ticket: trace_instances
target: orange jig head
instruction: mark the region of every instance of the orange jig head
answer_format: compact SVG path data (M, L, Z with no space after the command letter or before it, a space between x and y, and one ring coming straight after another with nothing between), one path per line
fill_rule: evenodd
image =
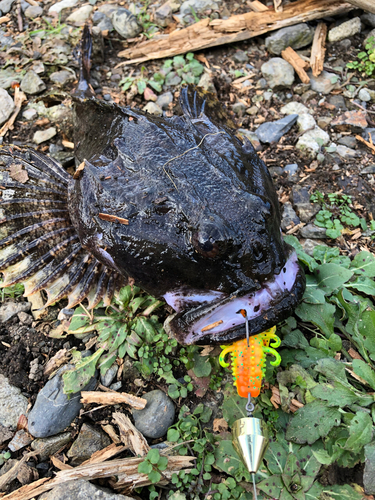
M252 398L259 395L263 378L265 373L265 362L266 354L271 354L276 358L270 365L277 366L281 363L281 358L279 354L274 348L278 347L281 342L279 337L275 335L276 326L264 332L256 335L249 338L249 345L247 345L247 339L240 340L229 346L223 346L223 350L219 357L220 365L227 368L230 364L225 362L225 358L228 353L231 353L232 372L234 379L234 384L237 388L239 396L247 398L250 392ZM270 342L272 347L269 348Z

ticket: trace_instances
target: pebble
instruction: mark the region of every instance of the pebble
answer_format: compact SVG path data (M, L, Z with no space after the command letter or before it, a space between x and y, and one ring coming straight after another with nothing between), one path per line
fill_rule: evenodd
M5 89L0 88L0 125L4 124L9 118L12 114L14 110L15 106L14 102L12 98Z
M314 99L316 95L317 95L315 91L311 90L306 91L301 97L301 101L304 103L306 103L312 99Z
M361 17L362 22L363 22L373 28L375 28L375 13L365 12L364 13Z
M302 133L315 127L316 126L316 122L314 118L311 114L307 113L303 113L298 116L297 122L299 133Z
M300 219L299 219L290 202L286 202L283 206L282 219L281 223L281 227L283 231L286 231L292 223L296 225L300 223Z
M28 428L30 433L35 437L48 437L59 433L69 426L76 417L83 406L80 402L80 392L73 394L68 397L63 391L63 381L62 376L64 372L72 368L72 365L66 365L59 369L54 377L50 379L38 394L36 401L28 417ZM96 383L96 379L94 376L83 390L94 390Z
M325 94L329 94L337 85L338 80L338 76L332 73L326 71L322 71L322 72L319 76L315 77L310 70L307 73L310 79L311 90L316 91L314 92Z
M4 303L3 303L0 308L0 323L3 323L7 321L14 316L21 312L24 312L29 311L31 306L29 302L17 302L9 301Z
M161 108L154 102L149 102L144 106L143 110L148 113L154 115L158 116L162 116L163 112Z
M317 118L317 124L320 128L324 130L328 128L332 121L332 118L327 116L322 116Z
M50 127L46 129L38 131L35 132L33 138L33 142L37 144L40 144L44 142L49 140L57 134L57 131L55 127Z
M371 95L367 89L363 88L359 91L358 96L361 101L368 102L372 100Z
M93 8L91 5L84 5L70 14L66 20L66 22L74 24L76 26L80 26L84 25L88 18L89 18Z
M288 132L297 120L298 116L297 114L291 114L279 120L272 122L265 122L261 124L255 132L257 136L262 143L269 143L276 142L284 135Z
M336 110L341 111L346 111L347 109L344 97L341 95L332 95L334 96L329 96L328 100L329 104L330 104L334 105Z
M25 17L32 19L39 17L43 14L43 8L38 5L32 6L31 4L25 11Z
M149 438L156 439L165 435L169 427L173 424L175 415L175 408L170 398L161 390L154 390L141 396L147 400L147 406L142 410L134 410L132 411L135 427L145 436Z
M308 108L306 106L299 102L293 101L291 101L280 109L280 113L288 115L291 114L299 114L297 115L305 114L309 112Z
M51 6L48 10L48 14L56 13L58 14L64 9L73 7L77 4L79 0L63 0Z
M239 63L247 63L249 59L247 53L242 50L238 50L233 54L232 58L234 62Z
M162 94L157 97L156 103L162 110L166 110L169 109L169 104L173 102L173 95L171 92L167 92Z
M361 32L361 21L359 17L354 18L349 20L335 27L328 31L328 38L329 42L337 42L347 38Z
M67 455L71 460L71 465L78 465L91 457L96 452L110 445L111 442L109 437L103 432L98 430L94 427L84 423L81 428L77 438L73 443L67 454Z
M154 17L154 22L160 26L165 27L169 25L172 21L173 20L172 15L172 8L169 2L166 2L157 9L155 10Z
M299 169L298 164L295 163L291 164L285 165L283 171L286 172L289 180L294 180L296 179L296 175Z
M300 84L295 85L293 89L295 94L301 95L308 91L311 88L310 83L306 84L302 83L298 83Z
M76 479L57 486L50 491L40 496L38 500L95 500L133 500L133 498L116 493L113 492L107 489L102 489L102 488L82 479Z
M271 54L280 55L283 50L290 46L294 49L298 49L307 46L312 42L314 34L314 30L304 23L300 23L295 25L280 29L266 38L265 43L266 48Z
M180 15L184 16L192 14L192 9L197 13L202 13L207 10L211 9L212 10L218 10L219 6L222 2L222 0L187 0L182 3L180 10Z
M6 377L0 374L0 424L5 427L9 427L13 429L16 429L19 418L22 415L26 415L28 405L28 401L26 397L22 395L20 389L11 385Z
M43 81L38 75L38 74L31 70L29 70L24 77L21 82L20 86L21 90L27 94L34 95L39 93L45 90L46 86Z
M15 452L29 445L33 440L33 438L23 429L18 430L12 439L8 444L8 448L13 452Z
M50 76L50 80L54 83L60 86L63 86L69 82L74 81L75 77L73 73L67 70L62 70L52 73Z
M247 107L244 103L240 102L236 102L232 107L233 112L238 116L241 117L243 116L245 112Z
M315 158L318 152L320 152L321 146L328 144L330 137L327 132L326 132L316 125L314 129L306 132L298 139L296 146L297 149L305 153L312 158Z
M42 61L34 61L34 62L31 68L35 73L40 74L44 74L45 72L45 67Z
M281 58L275 57L277 58L272 58L261 66L261 70L262 74L267 81L267 85L272 89L278 89L286 87L290 88L294 81L294 70L292 66L288 62Z
M310 202L310 195L308 189L305 187L297 185L293 187L292 192L293 205L294 205L297 211L299 217L302 222L307 222L319 212L320 208L320 204L314 204Z
M100 380L101 382L105 387L109 387L113 381L117 374L118 370L118 366L115 362L106 372L105 374L100 376Z
M367 174L375 174L375 164L373 164L366 167L360 172L362 175Z
M17 314L17 315L21 323L25 325L30 326L34 320L33 319L32 315L25 313L27 312L22 311Z
M0 445L11 439L14 435L15 434L14 431L9 428L4 426L0 423ZM1 461L3 460L0 456L0 466L1 466L3 462Z
M337 117L331 122L331 125L336 131L345 132L349 131L355 133L360 133L364 131L367 127L366 111L358 110L354 110L352 111L348 111Z
M108 17L105 16L103 20L98 23L97 28L99 28L100 31L107 31L105 30L112 31L113 29L113 25L111 21Z
M237 134L241 137L246 137L250 142L256 151L258 152L262 150L262 146L255 132L249 131L249 130L241 128L237 130Z
M305 253L306 253L312 257L313 257L313 252L315 247L321 244L320 242L308 238L300 242L301 244Z
M357 144L357 141L355 137L351 136L343 136L337 141L339 145L340 144L346 146L349 148L355 148Z
M37 439L32 442L31 447L33 450L38 451L38 455L41 462L42 461L47 460L50 456L55 454L59 450L66 444L70 442L71 438L70 432L65 432L51 437L41 438Z
M15 0L1 0L0 3L0 11L4 14L5 14L9 13Z
M136 17L128 10L124 8L119 8L111 14L111 20L114 28L122 37L126 39L135 37L141 32L142 28L138 25Z
M362 132L362 136L365 140L369 141L369 134L374 144L375 142L375 128L367 128Z
M9 34L4 32L4 30L0 29L0 50L2 50L6 49L14 43L14 41L13 37L4 35ZM8 68L4 70L0 70L0 72L7 71L13 71L9 68ZM2 87L5 88L9 88L7 87ZM17 82L19 80L18 78Z
M198 86L204 89L205 90L215 93L217 93L217 91L212 80L211 73L207 72L209 71L204 71L204 73L202 74L198 83Z
M340 157L344 158L345 159L353 159L362 156L360 152L348 147L344 145L338 145L336 149L336 150Z
M326 228L319 227L314 225L315 224L307 224L307 225L301 228L300 230L300 234L303 238L320 239L326 238Z

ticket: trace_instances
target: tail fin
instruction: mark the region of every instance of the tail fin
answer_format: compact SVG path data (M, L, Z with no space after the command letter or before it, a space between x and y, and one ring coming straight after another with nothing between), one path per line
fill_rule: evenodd
M25 285L25 297L44 289L48 296L46 306L66 297L69 299L68 309L88 298L89 308L93 308L103 299L106 306L110 303L119 279L117 273L107 268L83 248L70 218L68 208L68 186L70 177L56 161L31 149L19 151L17 147L0 148L0 271L3 275L3 281L0 286L5 287L20 283Z
M74 97L83 99L95 96L95 93L90 85L91 55L92 57L92 38L90 28L86 23L83 30L82 35L80 42L79 57L80 71L79 80L78 84L76 88L72 93Z

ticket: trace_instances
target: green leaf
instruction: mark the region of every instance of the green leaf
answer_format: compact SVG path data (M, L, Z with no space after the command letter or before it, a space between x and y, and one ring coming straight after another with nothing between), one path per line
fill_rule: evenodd
M212 367L210 361L209 356L202 356L197 352L194 353L193 362L194 364L192 370L193 368L194 374L198 377L205 377L209 376L212 370Z
M125 306L129 304L128 303L133 296L133 293L131 288L130 285L128 285L124 287L119 291L119 299Z
M64 394L73 394L83 389L94 375L95 373L97 363L104 351L104 349L100 347L95 353L90 356L81 359L76 365L74 369L68 371L63 374L64 388Z
M334 258L339 256L340 252L339 248L335 247L329 247L325 245L318 245L314 247L313 252L313 257L322 264L328 263Z
M346 284L346 288L347 287L353 288L365 294L375 296L375 283L372 279L365 276L358 276L355 281Z
M283 491L284 486L281 475L274 475L265 479L257 484L257 488L258 488L268 495L268 496L272 498L279 499L282 489Z
M223 417L231 427L235 420L242 418L246 418L247 416L245 407L247 402L246 398L241 398L238 394L236 389L231 385L227 384L224 390L223 413Z
M115 362L117 358L117 350L113 351L115 352L107 353L103 354L99 360L97 366L100 370L101 375L104 376L105 374L108 370Z
M375 492L375 442L372 442L364 447L365 456L366 462L365 468L363 476L364 487L365 491L371 492Z
M132 300L129 305L133 313L135 314L138 309L147 299L148 298L143 296L141 297L137 297Z
M167 434L167 440L171 442L177 442L180 437L180 433L177 429L169 428Z
M154 448L150 450L147 455L147 459L152 463L150 464L154 464L154 465L158 463L160 456L159 450Z
M371 388L375 390L375 370L366 363L364 361L357 359L353 359L352 365L354 373L364 379L368 384Z
M369 278L375 277L375 256L369 252L363 251L357 254L354 258L351 264L351 270L356 274L367 276Z
M350 406L358 401L359 397L355 394L354 390L339 383L340 382L335 382L331 384L327 383L323 384L323 383L316 386L311 390L311 394L316 398L326 401L329 407L333 406L337 406L342 408L346 406Z
M306 288L305 292L303 296L303 301L308 303L315 304L325 304L325 291L319 288L318 282L315 277L310 275L306 275Z
M360 453L363 447L371 442L373 434L372 421L371 417L369 414L362 411L358 411L352 420L349 428L349 432L350 436L345 444L345 449L346 449L355 453Z
M172 399L176 399L179 398L180 394L179 389L178 389L176 384L170 384L168 388L168 394Z
M329 465L332 463L333 457L329 455L327 451L323 449L319 449L321 450L312 450L312 452L314 456L319 463L323 465Z
M295 312L303 321L310 322L317 326L328 338L334 333L334 328L333 330L334 322L335 306L331 304L326 303L322 304L308 304L304 302L298 306Z
M139 336L147 343L152 343L156 334L155 330L152 324L149 320L149 319L141 316L137 318L136 323L134 329Z
M157 465L159 470L162 471L166 470L166 469L168 465L168 457L164 456L161 456L159 459L159 460Z
M147 460L143 460L138 466L138 472L144 474L149 474L153 469L152 470L152 465Z
M314 258L313 258L304 252L302 246L299 242L297 238L291 235L288 235L284 237L284 241L288 244L292 246L296 251L297 256L300 261L307 265L310 271L313 271L318 265Z
M316 269L314 273L316 277L319 286L326 294L330 295L334 290L339 288L351 278L354 272L335 264L329 263L327 264L323 264Z
M154 484L158 483L161 479L161 477L162 477L160 473L154 470L152 470L148 475L149 480Z
M139 80L137 83L137 85L138 93L142 95L145 90L147 85L145 81L144 80Z
M322 401L317 400L307 404L296 412L287 429L286 435L286 439L301 444L305 443L312 444L320 438L326 436L332 428L332 427L340 425L341 419L341 413L335 408L330 408Z
M245 469L244 465L242 461L233 447L232 441L228 440L222 440L219 444L215 449L214 456L215 454L215 462L214 467L219 470L223 471L232 476L237 478L243 476L248 482L250 479L250 475Z
M326 486L322 487L324 495L324 500L362 500L364 496L354 490L351 486L347 485L340 486L338 485L334 485L332 486Z
M83 306L80 306L75 309L69 328L69 333L73 333L77 330L89 324L90 318L82 307Z

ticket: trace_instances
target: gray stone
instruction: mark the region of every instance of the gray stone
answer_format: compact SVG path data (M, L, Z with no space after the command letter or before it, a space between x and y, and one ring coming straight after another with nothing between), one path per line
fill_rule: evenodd
M108 17L105 16L98 24L97 27L100 31L107 31L105 30L112 31L113 29L113 25L111 21Z
M173 13L177 12L179 11L182 4L183 3L182 0L168 0L168 2L170 5Z
M302 152L304 152L312 158L316 157L317 153L319 153L322 146L327 145L330 139L328 133L316 126L314 129L306 132L299 138L297 143L296 148Z
M294 180L299 169L298 166L298 164L295 163L291 164L285 165L283 171L286 172L289 180Z
M282 230L286 232L290 225L296 225L300 223L300 220L292 207L291 203L287 202L283 204L283 208L281 226Z
M15 0L1 0L0 3L0 11L4 14L5 14L9 13Z
M173 423L175 415L175 409L174 405L168 396L162 390L155 390L141 396L147 400L147 406L142 410L133 410L133 415L135 427L145 436L154 439L160 438L165 435L168 429Z
M12 36L4 36L7 34L4 30L0 29L0 50L3 50L7 48L13 44L14 42L14 40ZM0 71L13 71L8 68ZM5 87L3 88L7 88L9 87Z
M118 370L118 366L115 362L106 372L104 375L101 375L100 379L103 386L108 387L110 386L117 374Z
M99 6L97 11L102 13L109 17L111 17L114 12L116 12L118 8L118 4L116 3L104 3Z
M345 159L353 159L361 156L360 152L350 148L344 145L338 145L336 149L336 150L340 157L344 158Z
M364 13L361 17L362 22L363 22L373 28L375 28L375 13L365 12Z
M359 17L354 18L349 20L332 29L328 33L328 40L331 42L337 42L361 32L361 21Z
M114 29L125 39L134 38L141 32L142 28L138 25L136 17L128 10L124 8L119 8L114 12L112 13L111 18Z
M202 74L198 83L198 86L201 87L206 90L212 92L217 93L217 91L215 87L211 77L211 73L207 71L203 71L205 72Z
M180 84L182 80L181 79L177 74L175 71L171 71L166 75L165 84L167 86L175 86Z
M32 316L32 315L25 313L27 312L22 311L17 314L17 315L21 323L28 326L31 325L34 320Z
M50 80L54 83L60 86L63 86L69 82L74 81L75 77L73 73L67 70L62 70L52 73L50 76Z
M17 451L29 445L33 440L33 438L24 429L20 429L20 430L16 432L12 439L8 444L8 448L13 452Z
M308 238L300 242L301 244L305 253L306 253L312 257L313 257L313 252L315 247L321 244L321 243Z
M63 391L63 381L62 377L63 373L73 368L73 365L65 365L57 371L56 375L50 380L46 384L38 394L36 401L28 417L28 431L35 437L48 437L59 433L69 426L76 417L83 406L80 402L81 394L80 392L73 394L68 397ZM94 376L82 390L94 390L96 383L96 379Z
M246 63L248 60L249 59L247 53L241 50L237 50L233 55L232 58L234 62L239 63Z
M46 129L38 131L35 132L33 138L33 142L37 144L40 144L44 142L49 140L57 134L57 131L55 127L50 127Z
M266 78L268 86L272 89L290 88L294 81L294 69L288 62L281 58L272 58L261 66L261 71L264 77Z
M150 114L158 116L161 116L163 113L162 109L154 102L148 102L146 106L142 109L145 111Z
M344 97L341 95L333 95L328 98L328 102L333 105L334 105L336 110L341 111L346 111L347 109Z
M324 130L327 129L332 121L332 118L327 116L322 116L317 118L317 124L320 128Z
M310 203L310 195L307 188L302 186L294 186L292 190L292 197L293 205L297 206L301 204L306 204Z
M314 34L314 30L304 23L280 29L266 38L265 43L266 48L271 54L280 55L283 50L290 46L294 49L298 49L307 46L312 42Z
M14 102L12 98L5 89L0 88L0 125L4 124L12 114L15 107L15 106Z
M131 497L125 496L100 487L90 483L90 482L82 479L78 479L57 486L48 492L39 497L39 500L95 500L133 500Z
M255 132L257 136L262 143L267 143L276 142L284 135L288 132L297 120L298 116L297 114L291 114L279 120L272 122L265 122L259 126Z
M166 110L169 109L169 104L173 102L173 95L171 92L167 92L162 94L157 97L156 103L162 110Z
M375 164L373 164L366 167L362 170L361 170L360 174L364 175L365 174L375 174Z
M322 72L319 76L315 77L310 70L308 73L310 80L311 89L317 93L328 94L337 86L338 78L336 74L330 73L326 71L322 71Z
M371 95L367 89L363 88L359 91L358 96L361 101L367 102L371 101Z
M29 70L24 77L21 82L20 87L22 91L28 94L33 95L37 94L45 90L46 86L41 78L33 71Z
M38 5L34 6L32 6L30 5L25 11L25 16L28 18L33 19L39 17L43 14L43 8Z
M91 5L84 5L70 14L66 20L68 23L72 23L76 26L80 26L84 25L88 18L89 18L93 8Z
M363 131L362 136L365 140L369 141L370 135L373 142L374 144L375 142L375 128L367 128Z
M154 14L154 22L159 25L163 27L165 27L169 25L172 21L172 8L169 2L167 2L157 9L156 10Z
M36 451L38 451L38 454L40 461L44 461L48 459L52 455L53 455L65 445L71 441L71 436L70 432L66 432L54 436L45 438L35 439L31 445L31 448Z
M343 136L337 141L339 145L340 144L343 145L349 148L355 148L357 144L357 141L355 137L351 136Z
M11 318L16 315L20 312L24 312L29 311L31 306L29 302L16 302L10 301L2 304L0 308L0 323L3 323L7 321Z
M297 122L299 133L303 133L315 127L316 123L314 118L311 114L305 113L298 115L298 117Z
M300 231L300 235L304 238L318 239L322 239L326 238L326 228L322 228L314 225L315 224L307 224L307 225L301 228Z
M250 142L254 148L258 152L262 150L262 146L255 132L250 131L246 129L237 129L237 135L250 141Z
M235 114L241 117L242 116L243 116L245 112L247 107L244 103L240 102L235 102L237 103L233 104L232 109Z
M95 26L97 24L105 18L108 17L104 13L98 10L94 12L92 16L92 20Z
M13 429L17 427L18 420L21 415L26 415L26 413L28 402L27 398L22 395L20 389L15 387L10 384L7 378L0 374L0 424L5 427L9 427Z
M280 108L280 113L288 115L291 114L299 114L297 115L305 114L309 112L308 108L300 102L292 101Z
M315 98L317 94L316 92L312 90L307 90L301 97L301 101L304 103L306 103L311 100Z
M46 73L45 72L45 67L42 61L34 61L34 62L31 68L34 72L38 74L38 75Z
M64 9L73 7L77 4L79 0L63 0L51 6L48 11L48 14L56 13L58 14Z
M222 0L187 0L182 3L180 10L180 14L183 16L192 14L192 8L195 13L202 13L206 10L210 9L217 10L222 2Z
M72 459L71 461L72 465L77 465L92 457L91 456L96 452L108 446L111 442L108 436L104 432L100 431L93 427L84 423L81 428L77 438L73 443L67 454L68 457Z
M295 85L293 89L296 94L301 95L308 91L310 88L310 84L308 83L309 84L302 83L298 83L300 84Z

